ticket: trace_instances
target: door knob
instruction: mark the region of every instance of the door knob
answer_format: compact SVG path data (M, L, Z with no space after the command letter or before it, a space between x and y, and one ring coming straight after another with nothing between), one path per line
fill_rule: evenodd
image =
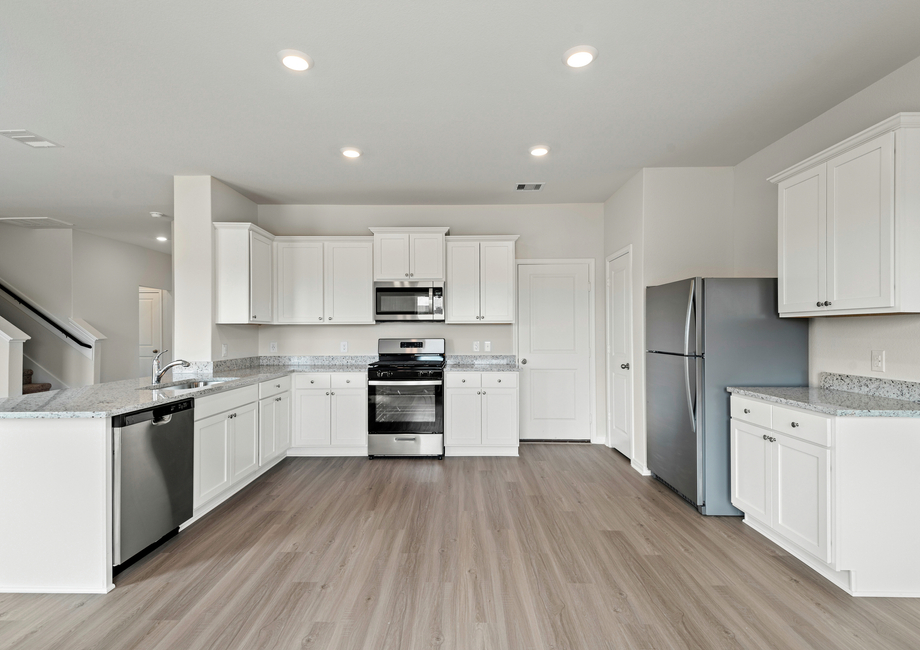
M521 362L524 366L525 365L527 364L527 360L526 359L522 359Z
M626 364L621 364L621 369L628 370L630 367L629 363L624 363Z

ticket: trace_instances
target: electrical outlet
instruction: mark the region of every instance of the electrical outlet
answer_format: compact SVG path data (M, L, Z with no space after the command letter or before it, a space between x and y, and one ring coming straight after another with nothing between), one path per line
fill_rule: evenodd
M273 353L277 353L278 351L278 346L277 342L270 342L270 352Z
M344 353L348 352L348 345L347 341L343 341L341 342L340 343L340 351Z
M490 352L491 350L491 342L489 341L485 341L484 344L484 351L486 352Z
M480 348L480 344L479 341L474 341L473 344L473 351L475 352L479 352Z
M223 342L221 349L222 357L227 357L228 355L228 344L224 343Z
M885 350L872 350L871 355L871 370L877 372L885 372Z

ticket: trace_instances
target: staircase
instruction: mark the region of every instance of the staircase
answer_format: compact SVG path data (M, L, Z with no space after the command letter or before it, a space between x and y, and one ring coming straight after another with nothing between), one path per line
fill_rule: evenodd
M22 393L23 395L36 393L50 391L52 386L50 383L32 383L33 370L29 369L23 370L23 386Z

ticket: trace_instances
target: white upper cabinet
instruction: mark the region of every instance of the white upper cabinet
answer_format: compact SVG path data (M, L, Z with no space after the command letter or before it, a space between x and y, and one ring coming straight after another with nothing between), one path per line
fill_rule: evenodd
M447 237L447 267L446 290L447 302L446 323L510 323L514 321L515 298L515 242L518 236L499 236L488 238L466 237Z
M217 323L270 323L273 319L272 294L272 243L274 236L250 223L221 223L214 223L215 233L215 269L217 293Z
M277 323L320 324L369 324L374 322L373 287L373 240L369 237L344 237L339 239L303 237L277 237L275 244Z
M369 228L374 234L374 279L384 281L444 281L444 254L445 236L449 229L445 227L433 227L431 228Z
M779 313L784 316L802 316L920 312L920 258L914 253L920 245L920 113L901 113L769 179L779 188Z

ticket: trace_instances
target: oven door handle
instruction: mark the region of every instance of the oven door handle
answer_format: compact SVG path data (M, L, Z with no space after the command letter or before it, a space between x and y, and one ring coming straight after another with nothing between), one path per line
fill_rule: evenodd
M443 384L443 381L439 380L409 381L379 381L376 380L372 381L368 381L368 385L373 386L439 386Z

